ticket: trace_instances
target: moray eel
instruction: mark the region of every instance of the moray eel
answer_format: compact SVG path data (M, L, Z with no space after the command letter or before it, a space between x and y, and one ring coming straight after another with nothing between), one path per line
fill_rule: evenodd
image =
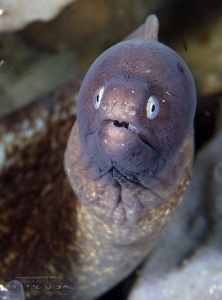
M188 68L182 59L171 49L157 41L158 23L156 16L150 15L145 23L123 41L104 52L91 66L82 83L78 96L77 121L72 128L66 148L67 136L75 119L75 101L81 82L81 78L53 93L36 101L20 111L2 119L0 123L1 142L0 147L0 168L1 172L0 203L1 213L0 236L0 284L15 279L24 283L26 295L39 300L52 294L53 299L94 299L112 287L124 278L138 266L146 256L172 217L189 182L193 153L193 121L196 104L196 95L194 81ZM64 171L63 158L65 146Z

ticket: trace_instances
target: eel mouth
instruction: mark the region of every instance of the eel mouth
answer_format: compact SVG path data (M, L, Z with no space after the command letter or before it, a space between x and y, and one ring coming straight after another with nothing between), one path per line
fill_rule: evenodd
M102 124L105 126L113 126L125 129L130 131L138 136L141 141L150 147L154 150L155 150L152 145L148 142L145 136L139 131L137 127L130 123L124 121L114 120L107 120Z

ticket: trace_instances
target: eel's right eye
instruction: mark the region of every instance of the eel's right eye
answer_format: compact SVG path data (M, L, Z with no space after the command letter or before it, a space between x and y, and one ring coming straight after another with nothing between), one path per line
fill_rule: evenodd
M94 94L93 98L94 106L96 110L99 108L102 98L104 91L104 87L105 86L99 88L99 90L98 88Z

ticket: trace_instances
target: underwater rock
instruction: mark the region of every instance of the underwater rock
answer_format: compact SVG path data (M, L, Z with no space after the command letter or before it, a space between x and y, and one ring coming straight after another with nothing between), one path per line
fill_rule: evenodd
M61 9L71 2L76 0L49 0L45 1L37 0L21 0L17 1L11 0L0 0L0 33L19 30L26 26L27 24L32 22L36 20L42 20L46 21L51 19L59 13Z
M163 300L179 299L184 300L190 299L194 300L201 299L222 299L222 231L222 132L222 101L220 101L217 110L217 115L214 135L208 144L204 146L197 155L194 166L192 180L185 194L184 199L174 218L148 258L143 270L139 272L139 278L129 297L129 300L139 299L146 300L150 300L154 299Z
M37 98L70 81L79 73L79 67L80 59L77 60L77 53L76 49L60 51L60 53L40 52L24 43L18 34L9 34L0 36L0 96L0 115L8 113L21 107Z
M198 94L201 96L207 96L213 94L217 92L221 92L222 80L222 42L221 37L222 25L221 8L219 8L218 11L213 14L211 13L207 20L201 22L201 24L195 25L192 28L192 30L183 32L183 35L181 39L175 38L170 44L172 48L180 54L187 63L191 70L194 77L197 88Z
M119 1L112 2L108 0L81 0L74 3L65 8L55 19L49 22L36 22L30 25L21 32L23 36L34 44L41 48L45 48L49 49L58 50L83 43L93 41L94 47L98 46L114 44L125 36L134 29L141 24L149 13L160 6L166 0L149 1L143 0L133 1L135 0Z
M216 249L206 247L197 252L194 257L185 261L182 268L179 270L172 270L168 273L159 273L154 275L149 268L145 269L139 281L139 283L133 290L128 298L128 300L172 300L214 300L218 300L222 299L222 253Z

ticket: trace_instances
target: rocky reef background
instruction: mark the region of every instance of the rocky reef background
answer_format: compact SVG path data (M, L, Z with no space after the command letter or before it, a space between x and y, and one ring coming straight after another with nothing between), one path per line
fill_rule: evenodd
M146 264L137 270L129 279L101 298L101 300L114 300L155 299L161 300L176 299L187 300L222 299L222 222L222 112L222 2L218 0L160 0L156 1L140 0L100 0L48 1L54 3L41 10L42 4L40 0L32 1L31 7L26 0L18 1L17 7L13 6L13 0L0 0L0 115L4 115L18 108L61 85L73 80L77 74L84 72L99 54L143 23L148 14L154 13L158 16L160 24L159 41L168 45L182 56L192 71L197 87L198 106L195 122L196 154L192 180L178 213L148 259ZM137 282L134 289L128 294L135 282Z
M168 45L180 54L190 67L195 79L199 96L211 95L221 91L222 75L221 71L222 57L221 34L222 26L222 19L221 15L222 5L219 0L199 0L195 1L185 0L178 1L174 0L160 0L156 1L138 0L117 0L113 1L103 0L78 0L48 1L46 7L42 5L41 1L32 0L32 5L28 4L27 0L21 0L15 5L13 0L0 0L0 106L0 115L4 114L23 105L28 102L72 79L79 73L84 72L101 52L122 39L130 32L144 22L148 14L156 13L160 22L159 40Z

